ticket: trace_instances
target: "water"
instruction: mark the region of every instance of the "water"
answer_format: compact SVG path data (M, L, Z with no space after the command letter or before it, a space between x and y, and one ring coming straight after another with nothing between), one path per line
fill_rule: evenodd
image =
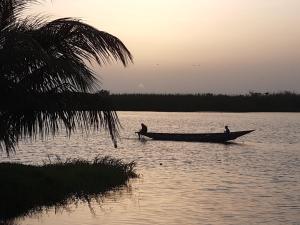
M21 225L56 224L90 225L103 224L217 224L268 224L272 225L285 224L300 224L300 114L294 113L169 113L143 112L121 112L119 115L123 126L122 137L118 149L114 149L112 143L104 133L90 133L87 137L86 133L77 133L69 139L62 134L55 138L44 141L21 143L17 155L8 160L3 153L0 161L17 161L36 164L56 154L62 158L75 157L91 159L97 155L108 155L130 161L134 160L138 163L137 170L142 178L130 181L130 187L120 191L111 193L103 199L101 203L93 202L93 211L84 203L77 205L71 205L66 209L51 209L39 215L19 219L17 223ZM143 142L138 141L133 131L138 130L141 122L147 124L149 130L163 132L221 132L226 124L233 130L257 129L256 131L237 140L231 145L199 143L149 141Z

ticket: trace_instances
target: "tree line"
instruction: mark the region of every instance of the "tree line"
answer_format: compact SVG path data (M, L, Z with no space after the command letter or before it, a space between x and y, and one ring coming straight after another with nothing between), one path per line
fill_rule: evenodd
M250 92L249 94L241 95L235 95L213 94L209 93L205 94L114 94L110 95L111 101L113 104L115 110L120 111L167 111L184 112L207 111L238 112L300 112L300 95L295 93L288 92L276 93L256 93Z

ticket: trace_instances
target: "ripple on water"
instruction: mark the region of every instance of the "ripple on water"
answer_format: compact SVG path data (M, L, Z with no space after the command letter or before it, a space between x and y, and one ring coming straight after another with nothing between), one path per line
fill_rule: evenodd
M52 156L58 155L62 158L79 157L90 159L98 155L107 155L138 163L137 171L142 175L140 179L131 181L131 191L125 190L117 192L108 196L102 200L101 204L93 203L95 214L94 216L86 204L80 204L76 207L71 205L71 212L63 211L58 213L53 210L34 218L27 218L18 222L21 224L76 224L80 225L101 224L169 224L265 224L276 225L283 224L300 224L300 114L273 113L173 113L135 112L123 112L119 114L124 129L121 132L122 138L117 149L113 148L110 139L104 134L91 133L88 137L81 133L74 134L69 140L63 134L53 139L31 143L21 143L16 155L9 159L3 153L0 161L18 161L35 164L47 159L48 153ZM225 124L229 124L232 130L257 129L254 133L243 137L231 145L196 143L147 141L143 142L138 141L134 133L138 129L141 121L148 125L150 131L170 132L170 129L182 132L214 132L222 130Z

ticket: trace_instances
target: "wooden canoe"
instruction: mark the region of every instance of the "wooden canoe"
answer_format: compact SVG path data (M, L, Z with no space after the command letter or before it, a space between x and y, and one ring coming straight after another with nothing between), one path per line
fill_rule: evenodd
M177 141L199 142L215 142L222 143L233 140L237 138L252 132L255 130L248 130L244 131L238 131L227 133L159 133L149 132L140 135L150 138L154 140Z

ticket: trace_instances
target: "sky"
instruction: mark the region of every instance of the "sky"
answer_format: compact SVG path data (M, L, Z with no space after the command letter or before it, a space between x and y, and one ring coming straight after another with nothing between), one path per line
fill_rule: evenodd
M102 87L113 93L209 93L244 94L250 92L271 92L290 91L300 93L300 0L150 0L105 0L46 0L40 4L29 9L31 14L46 14L51 19L62 17L76 17L100 30L106 31L120 38L134 56L134 63L125 68L120 63L108 65L103 67L93 66L102 83Z

